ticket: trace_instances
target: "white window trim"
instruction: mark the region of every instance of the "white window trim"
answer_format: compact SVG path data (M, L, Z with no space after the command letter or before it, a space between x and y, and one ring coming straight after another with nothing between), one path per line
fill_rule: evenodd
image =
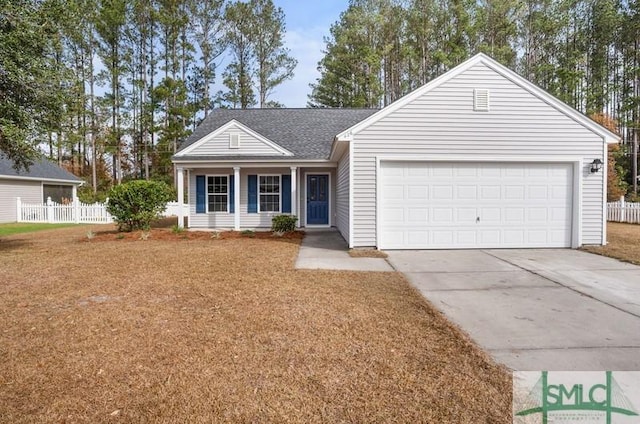
M206 181L205 179L206 201L206 214L230 214L230 180L229 175L223 174L205 174ZM208 181L209 177L226 177L227 181L227 191L225 194L227 198L227 211L209 211L209 195L221 195L221 193L208 193L208 185L209 187Z
M282 174L257 174L257 207L258 213L263 213L267 214L269 213L278 214L282 213ZM279 211L262 211L260 207L261 204L260 199L261 194L260 187L260 177L278 177L279 193L278 191L279 200L278 205L279 203ZM275 193L263 193L266 195L272 195Z

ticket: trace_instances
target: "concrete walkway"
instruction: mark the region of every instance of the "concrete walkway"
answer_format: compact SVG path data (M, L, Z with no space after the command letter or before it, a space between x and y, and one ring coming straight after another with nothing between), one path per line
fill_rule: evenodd
M381 258L353 258L348 253L348 245L337 230L333 229L327 229L317 230L307 230L301 245L295 267L298 269L315 269L338 270L363 271L372 271L393 272L392 268L386 260Z
M580 251L565 249L517 250L390 251L388 261L399 271L403 272L414 286L449 318L456 323L497 360L516 370L640 370L640 267Z

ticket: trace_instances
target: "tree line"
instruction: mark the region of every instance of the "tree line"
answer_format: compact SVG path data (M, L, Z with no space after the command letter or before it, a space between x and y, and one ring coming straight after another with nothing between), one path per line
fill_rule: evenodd
M132 177L172 181L173 173L170 159L181 141L216 107L283 107L271 99L272 90L293 75L296 62L284 44L285 14L269 0L0 0L0 150L19 166L28 165L39 149L87 181L93 193ZM213 93L214 84L219 79L225 88Z
M605 115L624 141L616 161L621 186L631 185L637 194L637 152L637 142L640 125L640 0L350 0L348 7L333 25L325 42L325 55L319 63L320 78L310 87L309 107L380 107L385 106L450 69L477 52L484 52L576 109L590 116Z

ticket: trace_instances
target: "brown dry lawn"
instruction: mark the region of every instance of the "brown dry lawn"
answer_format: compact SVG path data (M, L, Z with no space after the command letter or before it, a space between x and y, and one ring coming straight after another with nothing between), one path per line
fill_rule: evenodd
M0 240L0 423L74 423L149 422L160 423L265 422L336 423L340 422L483 423L511 422L511 377L505 369L496 365L411 288L400 274L302 271L292 269L300 240L251 238L182 240L154 239L159 229L146 240L86 240L87 227L11 236Z
M640 225L636 224L616 223L610 221L607 225L607 238L608 244L605 246L585 246L583 249L590 252L595 253L640 265Z

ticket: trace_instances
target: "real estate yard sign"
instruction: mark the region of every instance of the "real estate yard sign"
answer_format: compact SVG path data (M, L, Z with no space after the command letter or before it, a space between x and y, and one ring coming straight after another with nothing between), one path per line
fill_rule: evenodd
M530 371L526 372L513 372L513 422L519 424L540 423L545 424L549 423L614 424L623 424L640 423L639 409L640 405L640 372L607 371L591 372L569 372Z

